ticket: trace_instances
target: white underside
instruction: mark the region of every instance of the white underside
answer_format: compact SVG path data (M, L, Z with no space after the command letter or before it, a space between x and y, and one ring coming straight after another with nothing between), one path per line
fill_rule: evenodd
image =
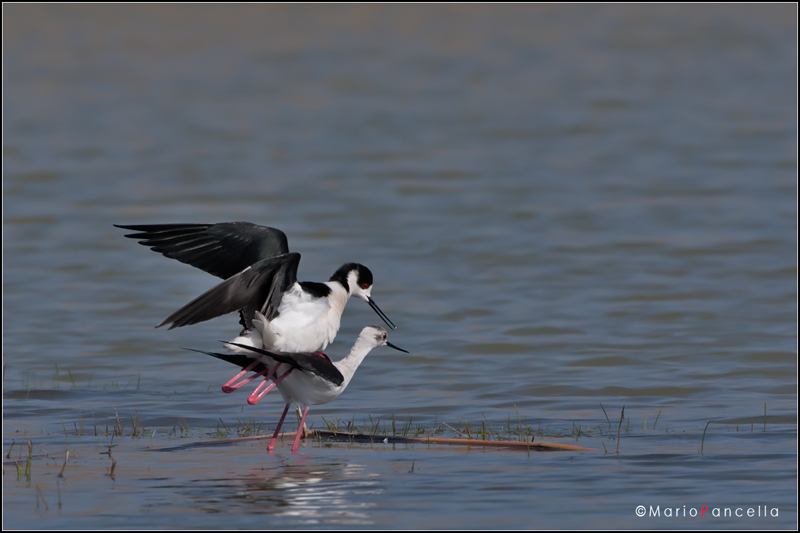
M347 382L343 383L342 386L336 386L328 381L313 374L295 370L277 386L282 395L286 403L297 403L305 406L312 405L318 405L327 403L338 397L347 384ZM287 365L281 365L276 374L281 374L288 369Z
M278 316L270 322L258 317L254 320L254 325L261 335L263 349L288 353L312 352L325 349L334 339L340 326L340 319L349 295L340 284L328 282L331 292L328 298L316 298L303 291L300 285L296 283L291 290L284 293L278 311Z

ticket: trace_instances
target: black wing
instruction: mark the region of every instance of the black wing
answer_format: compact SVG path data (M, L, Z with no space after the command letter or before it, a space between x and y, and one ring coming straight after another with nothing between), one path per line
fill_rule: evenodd
M260 311L270 321L278 315L278 309L283 293L297 281L296 275L300 257L299 253L289 253L258 261L204 293L172 314L156 327L171 324L170 329L198 323L229 313L241 310L244 324L248 329L252 328L252 322L256 310Z
M314 374L338 386L344 382L344 377L328 356L320 353L276 353L242 344L230 342L229 344L247 349L258 354L267 356L282 363L288 364L296 369Z
M259 261L289 252L287 238L283 232L275 228L257 225L247 222L231 222L227 223L207 224L121 225L114 226L138 232L124 236L129 238L140 239L139 244L150 247L154 251L222 278L227 279Z

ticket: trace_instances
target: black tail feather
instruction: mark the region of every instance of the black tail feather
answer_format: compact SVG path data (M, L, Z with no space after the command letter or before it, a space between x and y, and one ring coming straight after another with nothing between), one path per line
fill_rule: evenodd
M249 366L253 361L255 359L242 354L227 354L210 352L189 348L183 348L186 350L204 354L214 357L232 364L243 369ZM251 370L257 373L267 369L267 366L260 362Z

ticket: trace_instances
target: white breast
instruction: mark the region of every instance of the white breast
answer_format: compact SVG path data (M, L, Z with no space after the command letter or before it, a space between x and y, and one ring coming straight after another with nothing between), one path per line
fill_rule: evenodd
M291 290L284 293L279 308L279 316L267 324L261 332L264 349L283 352L311 352L324 349L335 337L339 329L341 316L349 295L339 283L325 282L331 289L331 294L326 298L316 298L303 291L300 285L296 283Z

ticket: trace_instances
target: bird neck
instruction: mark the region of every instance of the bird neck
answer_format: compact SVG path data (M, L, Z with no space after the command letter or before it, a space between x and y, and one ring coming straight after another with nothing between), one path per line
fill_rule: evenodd
M342 385L342 389L346 388L357 369L374 346L366 339L359 337L348 355L340 361L334 363L341 373L344 378L344 382Z
M338 282L328 282L323 283L330 288L330 293L328 297L331 313L340 316L343 312L345 306L350 296L350 292Z

